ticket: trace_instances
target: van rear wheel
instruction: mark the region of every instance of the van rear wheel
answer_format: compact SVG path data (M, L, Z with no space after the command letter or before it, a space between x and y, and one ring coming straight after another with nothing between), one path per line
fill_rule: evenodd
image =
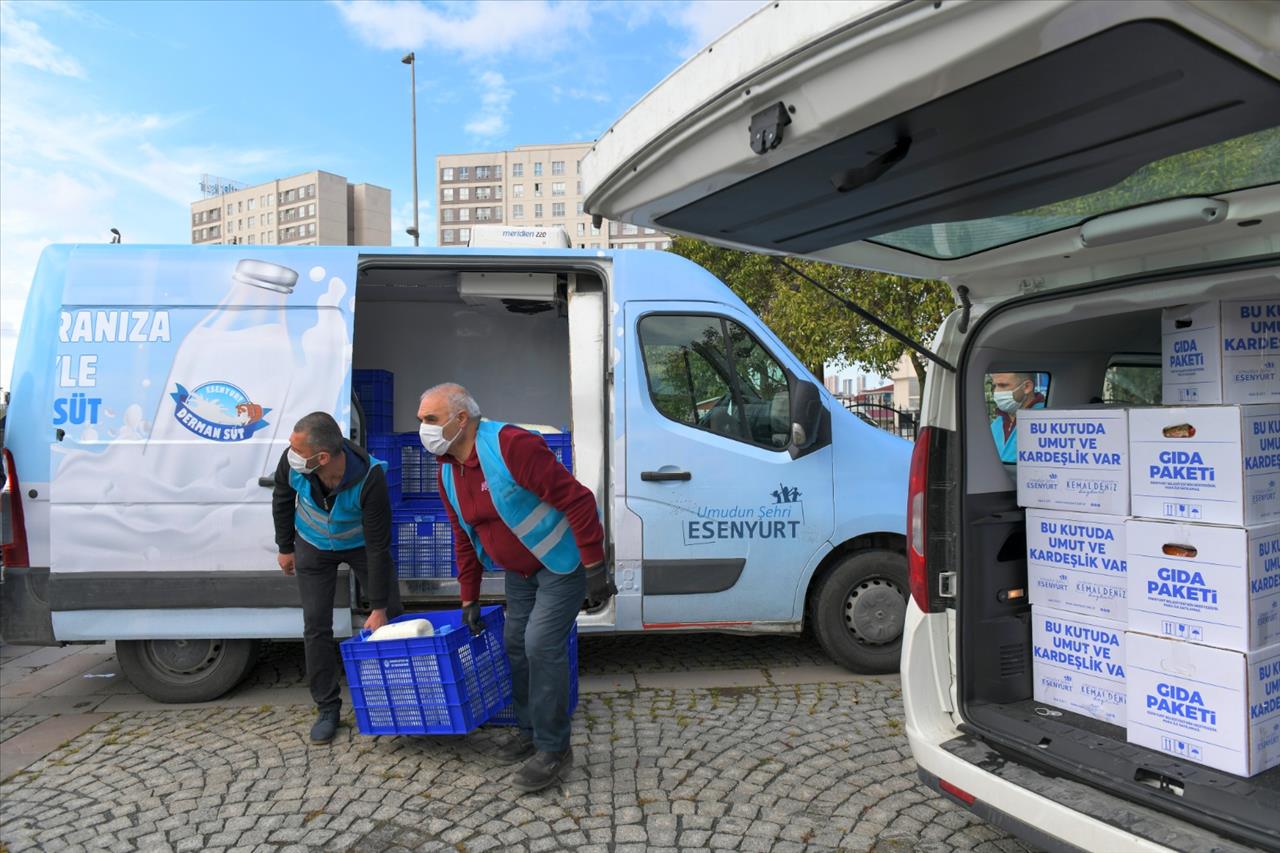
M871 674L897 672L899 665L908 591L906 556L892 551L876 550L847 555L827 574L814 593L811 612L815 633L821 646L837 663L854 672Z
M188 639L184 640L147 640L117 641L116 650L123 672L133 685L150 698L164 703L187 703L213 700L225 694L242 680L257 661L258 641L246 639Z

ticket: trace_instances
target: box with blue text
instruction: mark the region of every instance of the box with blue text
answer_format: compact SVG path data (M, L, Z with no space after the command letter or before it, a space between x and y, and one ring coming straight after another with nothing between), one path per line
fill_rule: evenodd
M1132 515L1137 517L1240 526L1250 526L1280 520L1280 405L1218 406L1135 408L1129 412L1129 457L1131 476Z
M1029 509L1025 513L1028 575L1028 596L1030 603L1066 612L1124 623L1127 617L1127 553L1124 518L1108 515Z
M1128 412L1124 409L1099 407L1075 409L1029 409L1018 412L1016 436L1017 448L1017 501L1020 506L1126 516L1129 512Z
M1240 528L1131 519L1127 524L1129 627L1135 631L1247 652L1280 641L1280 523L1250 528Z
M1121 726L1126 724L1125 626L1108 621L1069 614L1042 607L1032 606L1033 672L1033 695L1035 701Z
M1280 764L1280 644L1247 653L1129 632L1127 636L1127 741L1179 758L1248 778Z
M1166 404L1269 403L1280 402L1280 299L1253 298L1227 300L1177 306L1165 309L1162 315L1162 364L1163 400Z

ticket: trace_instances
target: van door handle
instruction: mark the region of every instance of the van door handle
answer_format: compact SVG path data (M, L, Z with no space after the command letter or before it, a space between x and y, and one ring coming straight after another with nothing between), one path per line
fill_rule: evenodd
M258 486L265 488L273 488L275 484L274 476L263 476L258 478Z
M642 471L640 480L649 482L676 481L687 481L691 480L692 474L687 471Z

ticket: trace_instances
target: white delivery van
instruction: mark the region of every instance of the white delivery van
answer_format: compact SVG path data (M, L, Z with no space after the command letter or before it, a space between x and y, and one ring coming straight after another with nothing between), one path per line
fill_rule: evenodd
M906 606L905 507L910 444L851 416L736 296L705 270L671 253L528 249L388 249L349 247L50 246L41 257L21 327L4 447L3 637L16 644L115 641L125 672L144 692L173 701L214 697L234 685L252 663L256 639L301 637L302 619L295 581L277 571L270 506L271 478L294 423L309 411L329 411L371 450L399 460L402 498L413 475L430 492L437 480L417 438L416 408L421 390L447 380L465 384L491 419L560 429L545 438L560 450L570 441L572 471L599 499L618 594L603 609L580 616L583 632L718 631L796 633L809 624L835 659L862 672L896 671ZM436 494L393 506L393 547L406 607L457 606L450 528ZM352 396L353 378L368 370L388 372L393 381L392 412ZM333 618L337 635L350 636L357 592L341 584ZM500 571L483 580L482 598L502 599ZM375 435L372 415L393 419L392 435Z
M1161 310L1172 306L1280 295L1280 4L1263 2L900 2L814 3L779 0L761 10L691 59L617 121L583 162L589 212L748 249L948 281L958 306L938 332L923 398L922 425L912 464L909 556L912 587L902 665L907 732L923 780L953 800L1047 849L1108 851L1280 849L1280 768L1243 778L1127 742L1125 728L1033 701L1024 512L1018 507L1014 464L1003 464L995 446L1010 436L988 390L996 386L1023 405L1065 409L1102 402L1161 403ZM1250 369L1260 383L1280 383L1275 356L1258 351ZM1275 342L1276 324L1263 318L1256 337Z

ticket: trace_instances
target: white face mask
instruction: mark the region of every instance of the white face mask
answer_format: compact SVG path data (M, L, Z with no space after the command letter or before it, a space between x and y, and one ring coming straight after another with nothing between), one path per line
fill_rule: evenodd
M307 457L304 457L297 453L291 448L287 452L287 459L290 466L294 471L304 475L309 475L318 469L321 465L317 464L309 467L307 465Z
M1011 413L1017 411L1022 407L1022 401L1015 398L1015 392L1011 391L993 391L993 399L996 405L1002 412Z
M461 429L451 438L445 438L443 434L444 426L451 422L455 415L442 424L421 424L419 428L420 440L426 450L436 456L444 456L461 433Z

